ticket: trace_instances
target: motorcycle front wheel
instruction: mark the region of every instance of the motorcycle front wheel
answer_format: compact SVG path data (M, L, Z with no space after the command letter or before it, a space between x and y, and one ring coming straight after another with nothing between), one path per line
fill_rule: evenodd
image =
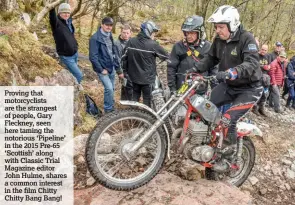
M156 118L150 114L144 111L136 109L127 109L113 112L104 116L100 119L92 132L89 136L86 146L86 159L89 171L94 178L102 185L108 188L116 190L131 190L141 186L153 179L163 165L166 156L167 148L167 141L163 127L159 127L155 133L130 157L128 158L123 154L125 149L129 147L141 137L146 131L150 129L153 124L156 120Z

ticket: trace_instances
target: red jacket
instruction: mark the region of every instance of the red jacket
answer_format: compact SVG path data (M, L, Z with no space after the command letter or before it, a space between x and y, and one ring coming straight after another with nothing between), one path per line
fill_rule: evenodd
M282 68L282 64L280 62L280 61L279 57L275 59L270 65L271 68L270 69L269 74L271 78L271 85L273 85L275 84L279 86L283 86L284 82L284 77L286 74L287 61L284 61L283 66Z

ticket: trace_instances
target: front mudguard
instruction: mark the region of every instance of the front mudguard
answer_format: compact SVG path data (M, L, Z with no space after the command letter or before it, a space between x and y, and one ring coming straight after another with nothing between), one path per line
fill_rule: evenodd
M256 125L244 122L238 122L237 125L237 132L240 133L244 133L248 136L251 137L256 136L262 138L263 134L262 132Z
M159 120L161 120L160 116L152 109L146 105L143 104L138 102L132 101L119 101L120 104L125 106L129 106L133 107L140 108L148 112L154 116ZM168 159L170 159L170 138L168 130L166 125L164 123L163 125L164 129L166 133L166 137L168 146L167 153Z

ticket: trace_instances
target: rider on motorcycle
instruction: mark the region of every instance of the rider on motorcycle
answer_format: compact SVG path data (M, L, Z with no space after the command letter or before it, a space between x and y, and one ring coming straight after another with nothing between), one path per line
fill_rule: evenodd
M230 140L230 145L222 150L223 156L228 159L234 165L237 161L237 132L236 127L237 121L253 107L259 99L262 93L263 89L260 81L262 74L259 63L258 47L252 34L243 29L239 19L239 13L235 7L227 5L220 6L209 18L207 22L214 23L216 36L208 54L202 59L191 69L187 72L194 72L203 73L218 64L219 70L216 77L221 83L214 88L209 99L218 107L227 104L232 103L231 107L223 114L222 121L222 125L225 131L224 135ZM225 162L223 160L213 166L217 169L223 167Z

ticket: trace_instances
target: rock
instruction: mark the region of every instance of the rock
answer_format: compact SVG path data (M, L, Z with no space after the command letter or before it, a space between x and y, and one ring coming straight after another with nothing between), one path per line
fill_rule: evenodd
M29 14L28 13L24 13L22 14L22 18L24 21L26 26L29 26L31 23L31 19Z
M261 188L259 191L260 196L261 195L265 195L267 193L267 189L265 188Z
M92 186L96 181L93 177L89 177L91 178L88 178L86 183L88 187L89 186Z
M236 187L228 185L224 183L215 181L210 181L202 179L192 182L182 179L170 173L163 171L165 172L160 173L149 183L140 189L141 195L138 189L132 190L132 192L120 191L116 191L101 187L97 189L93 189L89 198L89 204L92 205L126 205L145 204L162 205L166 204L181 205L185 204L190 205L200 205L204 204L209 205L223 204L230 205L247 205L251 204L251 196L245 194ZM83 190L85 195L89 194L89 190Z
M44 28L41 32L42 34L46 34L47 32L46 28L45 30Z
M282 176L281 168L276 167L272 169L272 173L276 176Z
M291 170L295 172L295 164L292 164L291 166Z
M295 159L295 151L290 149L288 149L288 153L290 158Z
M253 187L259 180L254 176L249 177L248 179L252 185Z
M190 180L192 181L197 180L202 178L202 171L206 170L204 168L204 167L190 160L184 160L181 162L180 169L180 174L179 172L180 177L184 178L185 179Z
M82 135L81 135L74 137L74 157L79 156L79 155L84 156L85 154L85 148L88 136L88 134L84 134Z
M295 179L295 172L290 169L287 169L286 174L286 179Z
M74 174L78 173L77 172L77 166L75 165L73 165Z
M287 183L286 182L285 186L287 190L291 190L291 188L289 184Z
M81 155L80 155L77 160L77 162L81 164L85 162L85 160L83 156Z
M285 159L283 159L281 160L284 165L286 165L290 166L292 163L292 161Z

